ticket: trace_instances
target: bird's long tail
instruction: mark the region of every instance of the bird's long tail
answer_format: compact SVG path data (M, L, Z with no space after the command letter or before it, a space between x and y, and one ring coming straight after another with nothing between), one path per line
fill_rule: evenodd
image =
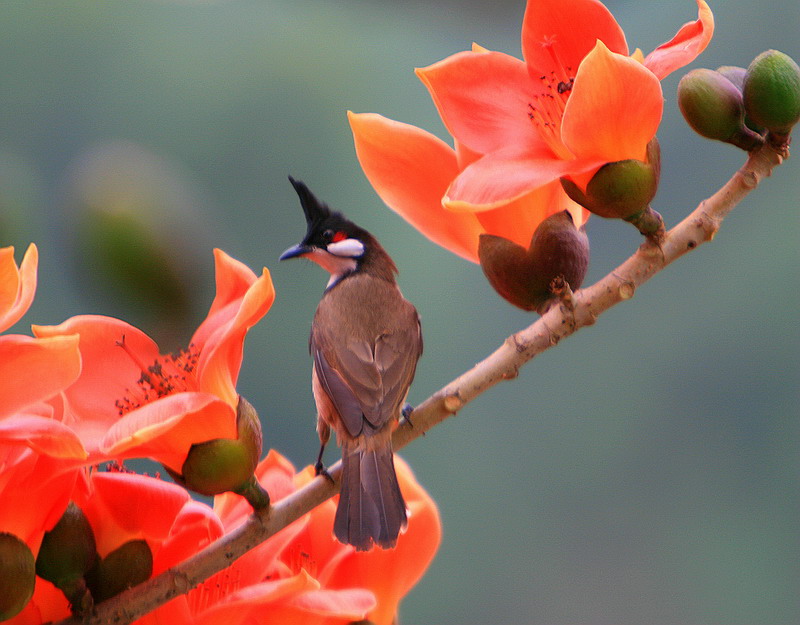
M388 446L375 449L354 449L344 445L342 457L342 473L340 498L335 517L334 532L339 541L353 545L358 551L369 550L373 543L383 548L394 548L399 532L406 528L407 520L405 503L399 487L394 466L392 448Z

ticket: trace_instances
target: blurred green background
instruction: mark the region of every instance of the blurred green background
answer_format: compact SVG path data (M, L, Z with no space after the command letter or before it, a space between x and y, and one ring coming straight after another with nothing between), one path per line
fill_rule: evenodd
M309 263L277 263L278 254L303 236L304 220L286 174L303 179L317 194L378 236L398 264L402 289L421 311L426 347L409 400L416 404L489 353L510 334L535 320L498 299L478 268L436 247L383 206L357 166L345 111L376 112L438 132L443 130L426 91L411 71L477 43L518 56L523 0L413 2L269 0L210 2L74 1L0 3L0 245L40 245L40 283L36 300L18 331L88 312L118 315L160 337L167 350L185 342L213 296L212 247L220 247L255 269L270 267L278 294L271 312L248 338L239 389L257 407L265 422L265 441L301 466L313 460L317 449L306 342L311 317L328 276ZM800 170L795 156L735 210L714 242L678 262L598 322L527 365L517 380L496 387L403 452L440 506L445 534L438 557L401 608L405 624L753 624L800 623L800 342L797 323L800 306ZM654 205L671 225L719 187L745 161L741 151L694 136L681 119L674 99L680 71L664 80L663 181ZM712 2L718 30L708 50L690 67L746 64L763 49L776 48L800 59L800 7L796 0ZM608 0L632 47L650 51L697 14L692 0L642 2ZM604 275L632 253L641 240L631 226L593 218L589 225L593 257L587 284ZM117 256L133 240L144 256L133 269ZM154 314L146 302L154 293L167 315ZM109 266L129 277L123 290L109 274Z

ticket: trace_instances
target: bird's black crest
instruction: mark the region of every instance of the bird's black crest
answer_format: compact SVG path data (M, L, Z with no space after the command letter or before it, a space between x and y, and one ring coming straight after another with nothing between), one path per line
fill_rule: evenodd
M291 175L289 179L299 197L306 219L308 227L311 228L313 224L327 218L331 215L331 210L326 204L318 199L302 181L294 179Z

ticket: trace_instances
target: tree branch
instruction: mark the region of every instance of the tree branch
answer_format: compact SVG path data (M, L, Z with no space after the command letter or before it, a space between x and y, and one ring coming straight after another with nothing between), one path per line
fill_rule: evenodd
M647 241L624 263L592 286L576 291L569 302L556 305L529 327L507 338L495 352L417 406L412 415L413 426L405 421L395 431L393 439L394 449L400 449L459 410L488 389L501 381L515 378L524 364L584 326L592 325L600 314L620 302L632 298L637 288L678 258L713 238L727 214L782 162L784 156L765 146L750 154L744 166L714 195L701 203L690 215L668 232L659 246ZM291 495L275 503L265 511L251 515L247 522L189 559L140 585L96 606L96 612L84 620L72 618L61 621L56 625L122 625L134 621L205 580L333 495L337 492L341 468L339 462L329 469L334 484L321 476Z

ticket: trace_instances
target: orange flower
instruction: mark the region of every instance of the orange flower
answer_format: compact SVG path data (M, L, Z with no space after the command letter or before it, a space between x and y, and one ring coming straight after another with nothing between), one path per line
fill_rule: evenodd
M21 335L0 335L0 441L26 445L52 456L83 458L86 454L76 436L65 426L53 418L53 409L41 402L55 395L77 379L81 367L77 336L64 336L37 339ZM18 268L14 258L14 247L0 248L0 331L6 330L23 316L30 306L36 291L38 255L37 247L31 243Z
M220 622L229 625L271 624L276 623L291 625L341 625L360 620L376 602L371 594L361 589L339 591L323 589L306 571L301 571L295 575L248 585L243 585L228 574L214 576L185 596L179 597L161 608L137 621L137 625L153 625L168 622L174 625L215 625ZM242 570L234 564L229 570Z
M92 472L74 488L70 484L59 485L59 498L63 504L57 514L51 516L50 529L58 521L70 497L83 512L92 529L99 557L103 558L129 541L145 541L153 557L153 574L157 574L194 554L198 547L197 536L207 537L202 546L222 534L220 522L209 506L194 501L182 487L154 478L130 473ZM9 625L36 625L69 617L71 612L63 592L44 579L37 577L35 593L31 601L17 617L9 621Z
M682 27L674 38L645 57L638 51L630 58L624 34L608 10L598 0L529 0L523 22L522 45L524 60L475 46L472 51L459 53L416 72L429 90L444 123L454 139L455 149L422 130L372 115L350 115L357 155L368 179L385 202L433 240L463 257L477 262L477 235L486 232L504 237L526 247L537 225L547 216L568 208L579 226L587 214L564 196L558 180L567 175L583 186L602 164L627 159L645 160L646 146L655 135L662 114L662 97L659 79L694 59L705 48L713 32L713 16L704 0L698 0L699 20Z
M278 623L310 625L327 625L342 624L362 619L376 606L375 596L369 590L356 586L331 588L321 583L307 565L316 555L312 553L297 559L297 540L310 521L312 513L299 519L237 560L228 568L213 576L185 595L178 597L136 623L143 625L169 622L173 625L228 623L232 625L255 623ZM219 519L219 529L204 536L194 524L169 546L169 539L162 548L162 557L157 557L154 572L166 569L215 539L224 532L229 532L242 524L253 510L243 498L229 492L215 497L214 510ZM277 452L271 450L255 471L260 482L269 492L272 500L276 501L296 490L294 467Z
M265 545L277 540L269 556L274 559L269 577L281 580L296 579L298 575L310 575L320 586L320 592L334 593L331 598L338 596L351 597L353 592L366 592L374 601L359 618L365 618L379 625L388 625L394 621L401 600L422 576L432 560L441 539L441 528L438 511L432 499L416 480L407 464L400 457L394 456L398 477L409 511L408 529L400 535L396 547L388 550L376 549L366 552L358 552L351 546L343 545L334 538L332 530L337 498L328 500L269 540ZM309 466L295 476L293 465L276 452L271 450L256 471L259 481L270 493L273 502L278 501L314 479L314 469ZM215 509L228 530L244 521L249 508L242 498L229 493L215 497ZM264 622L283 622L264 617ZM334 619L323 623L340 622ZM268 560L262 556L261 563Z
M73 499L85 515L93 530L98 555L102 558L129 540L145 540L153 554L157 554L163 543L168 540L176 520L186 506L192 504L192 499L184 488L153 477L133 473L112 471L106 472L93 471L89 476L85 489L76 489ZM210 519L214 516L206 505ZM201 526L200 519L194 519Z
M67 469L62 461L38 453L21 445L2 443L0 447L0 508L0 531L14 534L29 546L33 554L37 555L44 532L50 530L58 522L68 503L79 473L77 468Z
M35 558L39 552L44 534L53 528L65 511L81 470L73 465L70 469L63 460L40 454L25 445L2 442L0 448L0 534L12 534L24 543ZM5 622L11 625L35 625L69 616L68 604L62 593L50 584L38 578L27 580L23 577L17 577L16 581L23 587L30 582L33 595L20 613Z
M35 293L37 280L38 251L35 245L31 244L25 254L22 262L18 268L14 259L14 247L0 248L0 332L4 331L19 320L30 307Z
M293 542L282 559L290 566L300 560L323 586L331 589L362 588L373 592L378 604L365 617L378 625L391 625L395 620L401 600L421 578L433 559L441 540L441 526L438 510L433 500L417 481L407 463L400 456L395 456L395 464L400 485L409 513L408 528L399 537L395 548L386 550L378 548L359 553L351 546L340 544L333 536L332 531L337 499L328 500L311 512L308 524ZM314 478L314 470L308 466L296 479L299 487Z
M79 379L63 392L65 423L77 433L90 455L88 462L136 457L150 457L179 473L192 444L219 438L236 438L236 410L238 399L235 387L242 359L244 339L248 330L266 314L274 298L274 289L267 269L258 277L245 266L219 250L215 250L217 294L206 318L196 331L187 349L178 354L160 355L158 347L145 333L120 320L101 316L76 316L57 326L33 326L38 337L79 336L83 367Z

